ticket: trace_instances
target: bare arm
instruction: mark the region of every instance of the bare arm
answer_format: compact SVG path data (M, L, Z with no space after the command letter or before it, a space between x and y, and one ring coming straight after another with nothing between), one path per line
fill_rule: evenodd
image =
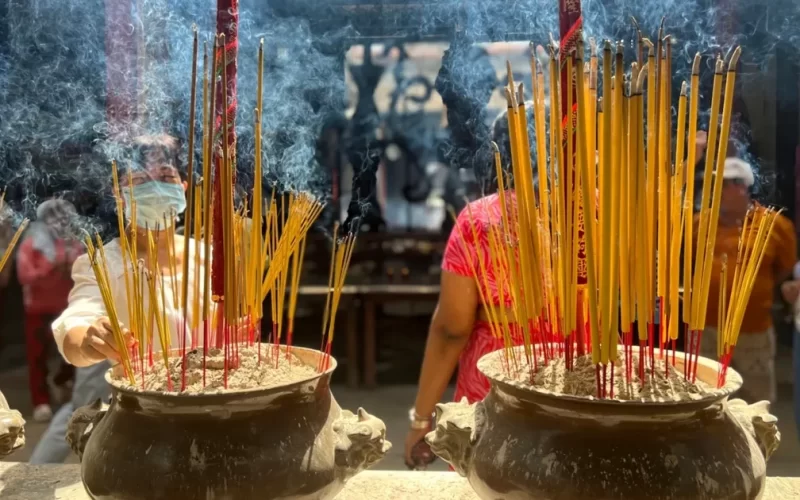
M415 405L415 410L420 417L432 414L435 406L441 399L457 366L459 357L471 334L476 319L478 304L478 292L474 279L443 270L441 281L441 289L438 305L433 315L428 335Z
M440 401L457 366L459 358L468 340L475 322L478 305L478 291L473 278L446 271L442 271L439 301L433 315L428 335L414 408L415 413L421 418L429 418L432 414L436 404ZM429 429L425 428L412 428L407 435L405 443L405 463L410 467L417 467L416 459L412 456L415 445L421 441ZM434 457L428 451L423 461L427 462Z
M56 344L66 361L78 367L90 366L107 359L119 360L118 347L114 339L110 323L107 317L103 300L93 272L90 269L88 257L84 255L77 259L73 267L72 277L74 284L69 296L69 304L52 326Z

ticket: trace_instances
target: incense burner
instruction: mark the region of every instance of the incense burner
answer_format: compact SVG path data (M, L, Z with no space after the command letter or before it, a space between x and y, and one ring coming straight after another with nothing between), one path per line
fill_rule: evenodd
M464 401L438 405L436 429L425 437L433 451L466 477L480 498L487 499L642 499L759 499L763 494L766 477L766 461L777 447L780 437L774 416L770 415L768 401L749 405L740 400L728 400L728 396L741 386L741 376L729 369L725 388L688 402L648 403L611 401L559 395L515 386L490 376L491 390L483 401L470 405ZM698 358L697 377L715 387L718 364L706 358ZM483 360L502 353L498 351L484 356L478 366L484 374Z
M8 455L25 444L24 421L20 412L10 408L2 392L0 392L0 458Z
M355 414L340 408L330 391L330 379L337 362L331 358L329 369L312 377L280 386L256 390L184 395L130 390L113 384L111 406L100 403L78 409L70 422L67 439L81 459L81 474L87 493L94 499L163 499L176 500L205 498L256 499L330 499L339 492L349 478L381 459L392 445L386 440L384 423L361 409ZM295 347L291 351L305 363L316 367L322 354L318 351Z

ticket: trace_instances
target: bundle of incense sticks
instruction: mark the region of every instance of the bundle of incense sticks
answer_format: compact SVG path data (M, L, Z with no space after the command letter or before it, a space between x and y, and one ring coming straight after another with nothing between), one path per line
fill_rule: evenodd
M142 384L156 361L165 363L168 391L186 390L186 356L191 350L202 349L205 385L206 359L211 348L224 351L224 383L227 388L228 373L240 364L242 346L257 346L258 362L279 363L279 347L286 333L287 356L290 351L298 293L307 233L322 211L323 205L312 195L304 193L278 195L273 192L268 204L262 193L261 128L263 41L258 54L258 94L255 121L256 149L251 218L246 217L245 206L235 207L231 189L217 189L223 196L213 197L215 184L232 187L234 166L228 151L223 152L218 176L211 177L216 148L228 149L218 132L227 130L228 118L224 112L217 119L215 92L218 79L224 81L224 42L219 38L215 40L210 73L208 66L208 51L204 50L205 71L202 82L203 150L202 182L194 177L193 155L189 155L189 173L184 238L182 242L169 218L178 214L164 214L163 225L133 232L131 228L137 228L135 198L129 193L131 221L125 222L122 189L116 163L112 167L124 272L125 302L119 305L111 292L109 273L103 245L99 238L85 238L90 260L118 345L132 347L121 350L121 365L130 384ZM355 240L352 233L335 240L330 273L330 292L322 334L324 355L318 369L328 369L336 313ZM262 305L269 295L273 322L269 338L273 353L261 353ZM196 95L198 40L195 31L190 109L194 110ZM172 387L170 358L182 358L180 387ZM130 338L126 338L118 321L118 307L128 308ZM210 263L212 243L225 245L224 263ZM215 294L212 286L212 266L222 282L223 295ZM194 112L190 117L189 151L194 149ZM223 68L222 75L215 75L217 66ZM214 224L214 214L220 214L221 220ZM221 229L222 237L213 233ZM129 186L133 183L129 170Z
M739 243L733 277L733 285L730 297L726 297L728 280L727 257L723 260L720 280L719 325L717 343L717 354L721 362L717 385L722 386L725 381L727 370L730 364L739 335L744 313L752 291L757 273L765 254L765 250L779 212L771 208L757 207L749 212L746 218ZM692 376L692 380L696 380L696 362Z
M639 35L638 60L626 65L622 45L604 41L600 59L592 39L589 61L584 58L584 46L581 40L566 54L559 54L549 45L549 65L544 69L538 58L531 55L535 144L528 138L523 83L515 84L509 65L506 92L513 176L503 170L499 152L495 147L501 221L488 227L488 250L479 249L473 272L495 336L504 340L508 369L522 362L512 347L512 330L521 329L525 360L532 374L539 365L560 357L571 370L576 354L589 353L596 367L597 397L613 397L615 365L623 352L625 383L630 385L635 372L640 377L674 366L681 308L690 339L684 375L694 381L708 297L734 91L739 48L716 60L701 210L696 218L693 212L699 86L700 54L694 58L690 85L683 82L677 104L677 128L673 129L671 45L661 29L656 44ZM769 209L750 218L737 257L734 292L727 300L726 319L721 335L720 354L724 366L729 361L755 274L763 256L775 212ZM474 235L461 234L463 240L477 240L478 227L470 206L467 213ZM500 306L484 296L490 282L496 284ZM538 166L538 198L533 188L532 151ZM573 120L561 120L562 100L573 112ZM549 75L549 120L546 112L545 75ZM585 293L584 310L577 314L577 293ZM684 300L680 298L682 255ZM638 342L638 367L634 366L636 338ZM575 335L579 329L590 333L585 338ZM560 78L563 68L569 77Z
M15 248L19 240L27 227L29 221L26 217L21 223L14 234L4 253L0 258L0 273L4 269L9 259L13 254ZM5 213L5 190L0 195L0 214Z

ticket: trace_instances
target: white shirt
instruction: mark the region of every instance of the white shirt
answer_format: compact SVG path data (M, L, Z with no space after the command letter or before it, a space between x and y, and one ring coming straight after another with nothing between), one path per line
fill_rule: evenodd
M63 342L68 331L77 327L87 327L100 317L108 316L95 276L90 264L88 256L84 254L73 263L72 274L74 285L69 294L67 307L53 323L52 328L57 346L63 357ZM127 296L121 248L117 238L103 246L109 275L109 281L119 321L127 327L130 323L127 305ZM183 311L173 305L173 280L167 276L163 281L167 317L171 335L171 345L178 348L180 339L178 332L183 322ZM189 268L188 299L191 304L195 293L199 293L199 299L202 308L202 294L204 283L202 272L198 273L198 283L194 281L195 240L191 240L189 247ZM181 300L183 277L180 268L174 280L178 300ZM153 335L153 351L161 351L157 331ZM203 245L199 244L199 266L203 265L205 258ZM146 290L143 296L145 311L149 311L149 294ZM189 306L186 318L189 325L192 325L192 310ZM176 245L183 245L183 239L176 236ZM161 304L160 296L157 303ZM199 327L202 332L202 322ZM156 292L160 295L160 289Z

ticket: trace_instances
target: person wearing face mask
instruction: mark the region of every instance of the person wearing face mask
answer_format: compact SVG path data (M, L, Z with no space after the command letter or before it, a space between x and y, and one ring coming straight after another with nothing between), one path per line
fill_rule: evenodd
M74 409L109 397L110 392L104 376L110 365L108 360L119 361L119 348L114 340L101 294L87 256L83 255L76 260L72 269L73 287L69 295L68 306L52 324L57 347L66 360L77 367L72 399L56 413L47 431L33 453L30 462L38 464L63 462L70 452L65 440L67 424ZM138 255L146 255L148 247L147 230L164 231L165 225L172 225L186 208L185 192L187 185L183 178L179 156L179 143L172 136L160 135L141 137L134 141L130 158L121 162L120 181L130 243L137 245ZM127 300L124 281L123 262L119 240L115 238L104 245L105 254L113 297L117 304L124 304ZM166 237L159 237L157 251L159 272L170 275L169 254ZM184 236L175 235L173 252L180 271L185 258L194 259L194 245L190 245L190 255L184 255ZM167 322L172 330L172 343L177 346L178 334L175 325L179 324L183 312L172 309L167 303L167 315L176 320ZM130 323L126 307L118 307L117 312L123 327ZM130 227L132 199L136 207L136 227ZM189 288L203 287L203 283L195 283L190 272ZM174 286L182 287L183 277L179 271ZM201 254L198 259L202 266L206 257ZM166 286L172 286L172 280L164 280Z
M75 207L64 199L52 199L44 202L37 208L36 219L28 230L17 254L17 275L23 290L25 317L26 350L29 375L29 385L33 409L33 419L39 422L48 421L52 418L51 399L48 383L48 347L53 345L50 323L67 307L67 297L73 284L70 274L71 265L83 251L83 245L69 233L70 222L75 215ZM74 374L74 368L62 362L62 366L52 379L53 387L62 393L69 390Z
M129 167L130 171L119 176L126 220L132 221L131 208L135 199L136 215L136 227L128 227L130 242L136 245L139 256L148 254L148 231L165 231L166 227L174 225L179 215L185 211L187 203L185 193L188 184L181 177L178 141L170 135L140 137L135 141ZM102 299L87 256L77 260L73 268L74 286L70 294L68 307L53 324L56 343L65 359L77 367L88 367L106 360L119 361L119 346L115 343ZM127 299L124 281L123 262L119 240L115 239L103 245L110 275L113 279L110 284L115 301L123 305ZM167 248L167 237L156 237L158 269L150 270L170 275L170 253L174 256L177 269L182 269L184 258L194 259L194 245L189 245L189 255L184 255L184 236L175 235L172 249ZM173 345L178 343L177 325L182 323L183 311L171 310L168 303L166 313L176 320L167 322L172 328ZM126 307L117 309L118 318L123 327L129 324ZM202 283L193 283L194 274L190 272L188 288L203 287ZM174 284L181 290L183 276L177 275ZM174 280L164 280L164 286L171 287ZM204 256L200 254L200 264L204 263ZM189 322L192 311L187 311ZM167 294L173 293L169 288Z

